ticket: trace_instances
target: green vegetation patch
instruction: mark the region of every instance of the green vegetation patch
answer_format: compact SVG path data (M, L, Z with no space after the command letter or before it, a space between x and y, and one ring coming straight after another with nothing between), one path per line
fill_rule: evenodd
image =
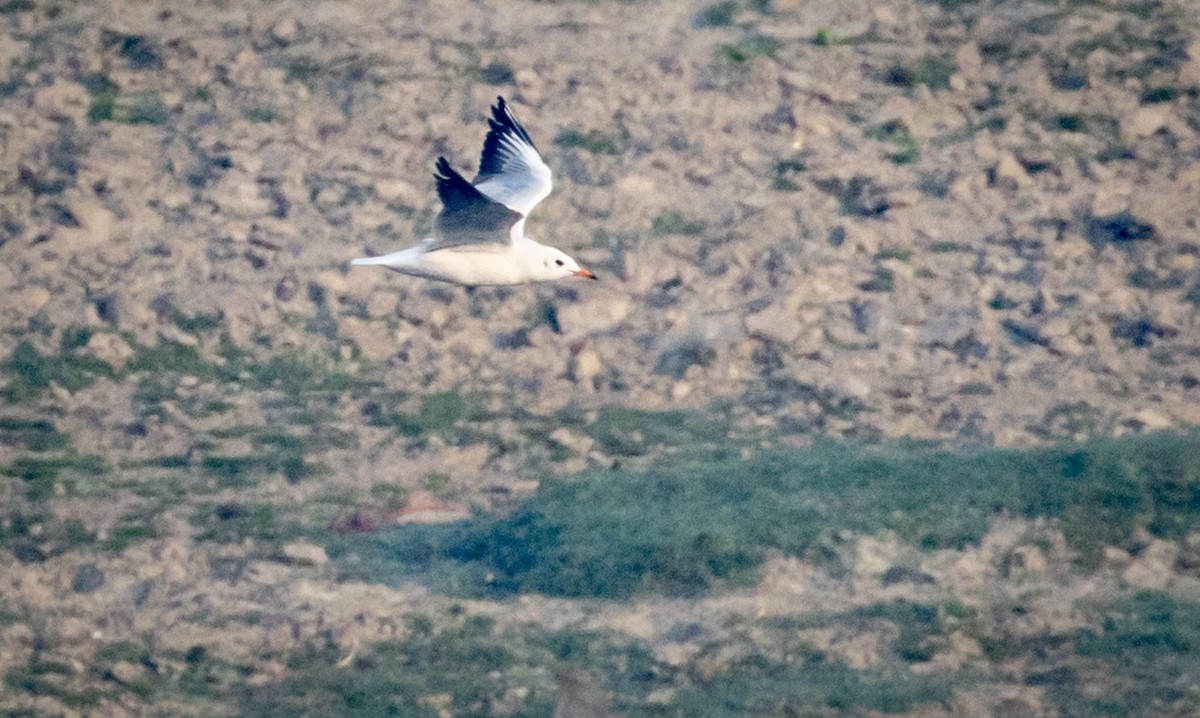
M700 686L681 693L673 703L677 713L657 713L645 708L632 714L639 716L666 715L712 718L743 718L748 716L863 715L881 713L905 713L922 704L940 704L951 696L946 677L921 677L905 672L857 671L814 650L794 660L778 661L756 655L741 659Z
M1106 679L1084 694L1075 683L1048 685L1048 692L1058 705L1062 715L1100 715L1123 716L1192 714L1200 705L1200 602L1172 596L1162 591L1147 591L1106 606L1100 627L1079 630L1074 640L1076 654L1106 663Z
M582 132L576 130L566 130L554 138L554 145L566 148L578 148L595 155L616 155L620 153L617 139L613 136L600 130L595 129Z
M948 56L940 55L927 55L906 63L895 63L885 71L883 78L886 83L904 87L915 87L919 85L925 85L934 90L940 90L949 88L949 81L956 68L953 59Z
M731 25L739 9L739 4L732 0L724 0L704 7L696 14L693 23L696 28L712 27L723 27Z
M26 498L32 501L40 501L52 497L60 483L69 494L76 478L90 476L98 476L104 474L108 468L102 457L94 455L80 455L69 451L47 455L19 455L12 463L0 468L0 475L18 478L24 482Z
M706 225L703 221L691 218L676 210L663 210L653 218L650 231L653 236L678 235L700 235L704 233Z
M775 167L774 176L771 187L775 191L800 191L800 186L797 181L799 175L807 169L805 163L798 159L785 159L777 162Z
M752 655L706 671L686 671L658 662L645 643L606 633L545 630L531 626L501 631L487 616L450 617L451 625L437 630L430 616L408 615L406 639L377 643L349 659L335 646L314 646L291 654L282 681L249 689L243 704L245 713L268 718L305 712L320 715L374 716L397 715L432 718L446 714L470 716L514 715L547 718L555 714L555 698L570 685L593 685L611 698L611 712L631 718L686 715L690 718L727 718L763 715L816 715L811 711L839 710L838 715L858 715L870 710L894 714L948 699L947 678L916 677L904 669L855 671L817 651L800 648L778 659Z
M999 513L1058 518L1066 538L1086 562L1096 562L1104 545L1129 546L1136 528L1176 540L1200 522L1200 438L1194 435L1153 434L1030 452L996 449L966 456L908 444L865 449L825 442L803 450L757 453L746 458L734 451L666 458L646 471L596 470L565 478L543 480L535 496L504 518L482 516L454 525L398 528L386 533L340 537L330 551L353 577L388 582L421 578L459 595L506 594L533 591L554 595L623 598L643 592L693 596L717 585L747 583L769 551L814 558L825 557L830 537L845 531L870 536L886 529L921 549L958 548L979 542L988 529L989 518Z
M43 452L67 448L70 442L70 436L56 430L52 422L40 419L28 419L10 416L0 416L0 442L8 446L21 446L29 451Z
M909 164L917 160L920 154L919 148L916 140L905 123L899 120L891 120L875 127L868 129L866 133L867 137L896 145L896 151L888 154L887 157L896 164Z
M8 385L1 390L4 399L13 404L21 403L41 393L54 383L71 392L86 388L92 385L100 378L112 376L112 371L108 364L93 356L81 353L75 348L66 348L57 355L42 354L29 340L22 340L7 359L0 365L0 370L10 375Z
M279 509L271 504L230 502L222 504L201 506L191 517L191 523L200 530L197 539L225 543L239 543L247 538L266 541L282 541L299 536L300 528L283 518Z
M773 58L782 46L782 42L775 38L760 34L750 34L735 43L718 45L714 51L714 58L718 65L723 66L740 65L759 57Z

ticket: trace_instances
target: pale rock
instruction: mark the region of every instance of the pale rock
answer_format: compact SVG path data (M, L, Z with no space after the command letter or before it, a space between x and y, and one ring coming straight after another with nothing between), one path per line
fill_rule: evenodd
M1102 183L1095 190L1091 204L1091 214L1096 217L1105 217L1124 212L1129 210L1134 189L1131 180L1124 178L1117 178L1110 182Z
M855 557L854 572L861 578L877 578L881 576L896 563L898 556L899 544L894 535L885 533L880 536L863 536L858 538L855 548Z
M1104 546L1102 550L1102 566L1107 569L1112 570L1118 570L1123 569L1129 565L1132 559L1128 551L1112 546Z
M620 326L631 314L635 306L633 300L625 294L604 295L599 300L583 301L561 307L558 311L558 319L564 333L570 334L579 333L593 334L612 331Z
M1137 411L1132 418L1139 423L1144 431L1154 431L1171 428L1174 424L1170 418L1154 408L1147 407Z
M230 218L252 218L267 214L273 210L274 204L271 200L263 196L259 185L250 174L243 171L230 171L224 175L210 193L211 198Z
M1200 261L1194 254L1177 254L1170 259L1170 267L1175 270L1186 272L1194 271L1200 265Z
M318 545L302 541L296 541L284 545L281 549L283 556L289 561L295 564L309 566L322 566L329 562L325 549Z
M399 303L399 297L394 291L372 291L369 295L366 302L366 309L369 316L378 318L387 317L395 314Z
M399 343L394 331L390 330L380 322L369 322L353 317L340 317L338 324L338 332L339 336L352 342L359 350L364 358L373 361L382 361L394 355L397 351Z
M994 171L997 182L1016 189L1023 189L1029 186L1033 182L1032 178L1021 164L1011 153L1003 152L994 166Z
M983 66L982 56L976 43L972 42L966 42L955 51L954 60L957 73L969 82L976 82L980 80Z
M135 351L120 335L112 332L99 332L92 335L85 346L87 352L108 364L117 372L123 370L129 358L133 356Z
M1178 84L1185 88L1200 88L1200 39L1193 39L1186 49L1187 60L1180 64L1178 72Z
M3 300L0 300L4 315L12 316L19 321L24 321L34 316L48 304L52 296L49 290L40 286L32 285L13 291L5 291Z
M681 381L676 383L671 386L670 393L671 399L677 402L682 400L691 394L694 388L694 383ZM688 371L689 378L696 372L692 371L699 368L693 365Z
M332 302L343 296L352 295L356 298L367 300L374 291L374 287L364 282L358 281L351 282L347 275L337 270L326 270L317 273L313 281L326 292L326 300Z
M34 109L45 118L53 121L70 120L79 125L85 121L92 100L90 94L82 85L56 76L51 84L41 88L35 93L33 101Z
M762 311L746 316L744 320L744 326L746 333L750 336L790 345L797 341L804 329L794 311L789 311L784 302L774 302Z
M1009 570L1013 572L1019 572L1025 575L1043 576L1048 568L1048 562L1044 553L1037 546L1023 545L1014 548L1008 555L1007 562Z
M590 437L586 435L572 430L566 427L558 427L551 432L548 437L551 441L558 444L580 456L585 456L590 453L595 446L595 441Z
M200 345L200 341L198 337L185 331L179 327L173 324L166 324L158 328L157 332L160 339L169 342L190 347L196 347Z
M1141 106L1131 115L1125 118L1121 126L1122 139L1129 142L1151 136L1159 130L1170 125L1171 120L1169 104L1156 103Z
M425 203L425 195L412 184L404 180L393 178L383 178L375 181L374 188L376 196L386 203L396 203L410 207L418 207Z
M1131 588L1150 590L1161 590L1167 587L1174 576L1174 566L1178 551L1178 545L1159 539L1152 539L1149 544L1132 560L1122 573L1122 581Z
M973 203L977 198L979 194L986 186L986 177L981 173L962 174L950 182L948 189L948 195L953 199L961 203L968 204Z
M293 42L297 36L298 28L298 24L295 19L291 17L287 17L277 23L271 28L270 33L271 37L277 42L282 45L287 45Z
M109 669L112 675L120 684L125 685L136 682L143 677L143 669L129 661L118 661Z
M590 349L585 349L574 355L569 368L569 373L572 380L586 388L595 389L597 380L604 372L603 361L598 353Z
M460 521L470 517L470 511L464 506L441 499L427 491L417 491L410 499L404 508L399 511L395 518L395 522L399 524L433 524Z
M96 246L104 248L112 241L117 222L116 215L97 200L90 198L81 198L70 203L69 210L78 223L78 227L60 227L55 234L55 242L65 253L77 255L94 253Z

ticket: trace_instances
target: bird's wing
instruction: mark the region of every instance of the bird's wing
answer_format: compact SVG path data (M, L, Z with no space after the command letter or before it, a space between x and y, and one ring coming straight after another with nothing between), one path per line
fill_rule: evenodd
M434 222L434 241L426 246L429 251L467 245L506 245L512 241L510 233L513 226L523 218L522 214L488 196L453 169L444 157L439 157L436 166L437 172L435 176L437 191L444 207Z
M552 175L550 168L544 163L532 141L502 97L498 97L489 120L489 132L484 142L478 174L472 184L487 197L525 216L542 200L551 193ZM518 234L522 228L516 227Z

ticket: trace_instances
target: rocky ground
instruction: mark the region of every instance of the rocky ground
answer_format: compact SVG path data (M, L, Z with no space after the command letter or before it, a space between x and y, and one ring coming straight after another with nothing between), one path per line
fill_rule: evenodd
M1059 715L1122 714L1190 715L1200 703L1195 663L1151 664L1173 693L1128 704L1105 694L1107 656L1163 615L1171 627L1193 616L1200 538L1149 522L1086 559L1051 518L996 514L980 540L922 551L896 532L839 535L826 564L810 553L775 550L751 580L686 598L648 593L629 600L473 596L347 577L343 536L515 511L553 477L654 469L688 446L735 446L747 455L832 438L871 446L902 438L967 452L1191 428L1200 423L1200 6L1193 2L643 2L82 3L0 0L0 471L0 664L5 715L155 715L304 714L280 697L303 688L307 672L346 675L412 652L426 627L475 648L490 635L520 647L519 671L469 668L499 679L487 697L467 699L452 685L375 686L415 715L701 715L709 700L760 652L791 679L762 691L778 701L728 700L752 715ZM555 173L556 190L529 219L528 234L573 254L604 281L470 291L348 265L349 258L398 249L425 235L437 208L430 173L437 153L472 171L495 95L507 96ZM565 645L596 634L650 651L654 676L632 687L628 657L562 669ZM790 692L815 654L836 663L847 694ZM1190 517L1199 478L1184 472L1172 500ZM1173 650L1200 640L1183 629L1155 635ZM949 688L921 681L953 674Z

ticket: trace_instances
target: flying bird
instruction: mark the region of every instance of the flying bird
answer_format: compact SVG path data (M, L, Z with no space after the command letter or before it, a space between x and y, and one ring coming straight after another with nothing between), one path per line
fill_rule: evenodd
M572 277L598 278L560 250L539 243L524 235L525 220L530 211L552 191L551 171L541 157L531 139L503 98L498 97L491 116L476 178L469 182L443 157L437 158L435 182L443 208L434 222L433 236L408 249L380 256L352 259L351 265L381 265L405 274L469 286L490 285L513 285Z

